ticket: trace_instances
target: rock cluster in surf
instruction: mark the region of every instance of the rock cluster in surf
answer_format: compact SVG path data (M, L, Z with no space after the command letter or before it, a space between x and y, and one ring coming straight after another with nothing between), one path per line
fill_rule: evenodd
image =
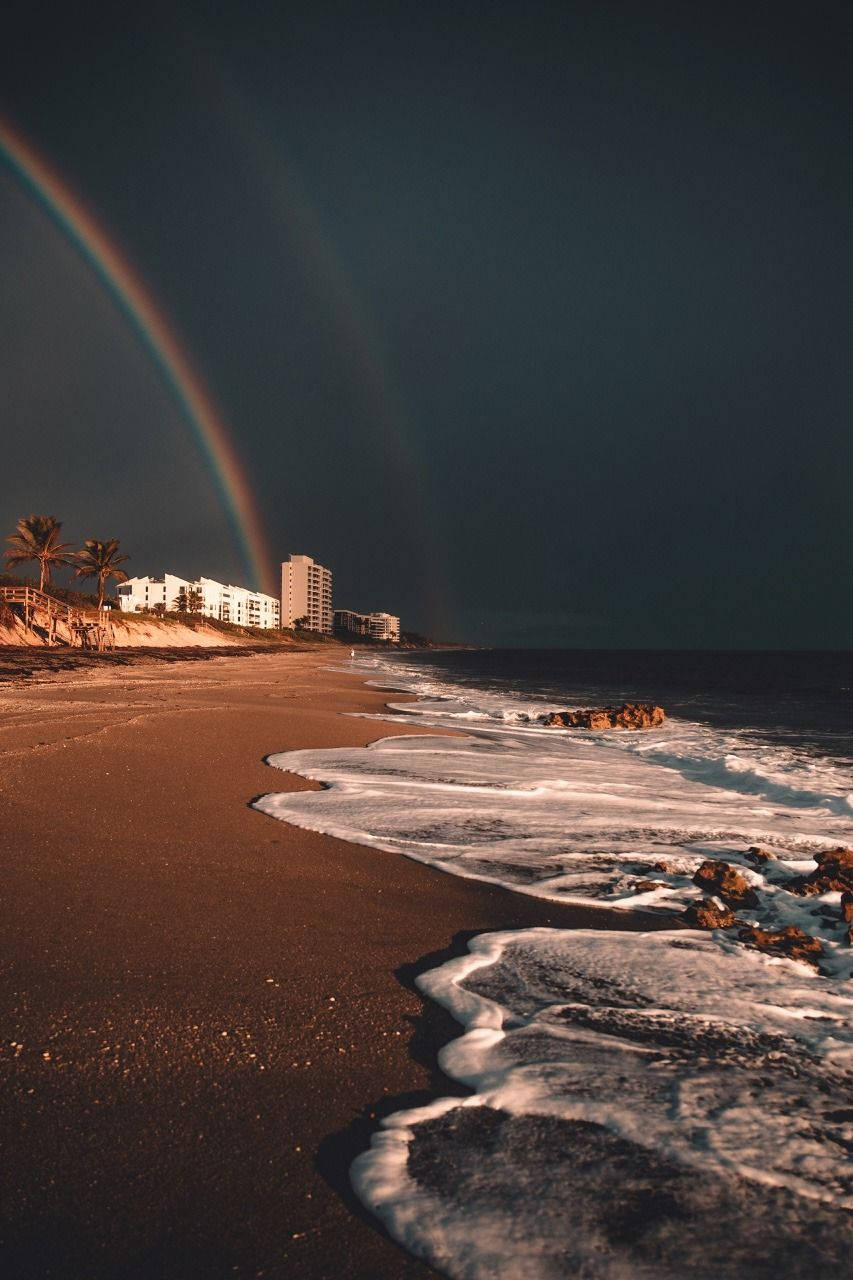
M649 703L634 703L626 702L620 707L591 708L561 711L549 713L542 718L542 723L548 727L579 728L596 730L617 728L633 730L658 727L665 721L665 713L662 707Z
M760 905L759 898L745 875L723 860L706 859L693 874L693 882L709 896L688 905L680 917L690 927L708 930L738 928L738 940L767 954L783 956L818 966L825 953L821 941L794 924L779 928L768 928L739 919L735 912L739 908L756 910ZM853 945L853 848L839 847L814 853L815 870L790 877L778 886L799 897L821 896L830 893L840 893L840 915L848 945ZM772 852L759 846L751 846L744 856L757 866L773 859ZM639 881L634 884L635 891L642 892L652 888L653 881ZM824 919L831 918L832 904L826 902ZM674 871L674 867L658 864L661 870Z

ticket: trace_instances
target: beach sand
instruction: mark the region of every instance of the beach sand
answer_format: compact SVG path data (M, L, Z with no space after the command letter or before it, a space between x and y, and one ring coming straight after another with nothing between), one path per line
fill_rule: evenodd
M389 698L350 673L326 669L345 655L332 650L123 665L97 663L0 684L2 891L2 1159L0 1254L5 1274L21 1277L423 1277L435 1274L392 1243L350 1193L347 1169L384 1114L457 1089L435 1069L435 1050L458 1030L445 1013L422 1002L413 987L414 974L461 949L471 931L547 924L649 928L649 917L552 905L431 870L413 861L289 827L248 807L253 796L309 783L267 768L263 756L286 749L363 744L396 728L341 715L342 710L380 709Z

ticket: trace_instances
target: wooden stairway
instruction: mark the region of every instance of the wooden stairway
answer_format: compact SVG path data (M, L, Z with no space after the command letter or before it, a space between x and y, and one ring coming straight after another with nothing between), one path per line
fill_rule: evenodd
M109 611L88 611L66 604L30 586L0 586L0 602L16 609L27 631L34 635L40 635L46 645L64 644L100 652L114 647L114 632Z

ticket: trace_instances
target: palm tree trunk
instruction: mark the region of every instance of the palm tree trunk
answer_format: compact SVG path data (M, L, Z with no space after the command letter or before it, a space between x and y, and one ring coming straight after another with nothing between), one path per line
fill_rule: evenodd
M45 582L47 563L42 559L39 560L40 566L40 576L39 591L43 593Z

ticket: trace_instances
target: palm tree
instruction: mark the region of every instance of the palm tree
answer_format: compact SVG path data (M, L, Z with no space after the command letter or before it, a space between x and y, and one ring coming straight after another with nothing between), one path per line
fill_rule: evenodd
M128 555L118 554L119 540L115 539L104 541L93 539L86 539L82 551L76 554L75 560L76 566L74 576L80 578L96 577L98 584L98 608L102 609L107 579L114 578L119 582L126 581L128 575L118 566L129 559Z
M50 585L52 568L74 564L74 561L68 553L71 545L59 543L61 524L53 516L33 515L18 520L15 534L6 539L11 549L5 552L6 563L10 567L21 565L37 559L40 566L39 590L44 591L46 585Z

